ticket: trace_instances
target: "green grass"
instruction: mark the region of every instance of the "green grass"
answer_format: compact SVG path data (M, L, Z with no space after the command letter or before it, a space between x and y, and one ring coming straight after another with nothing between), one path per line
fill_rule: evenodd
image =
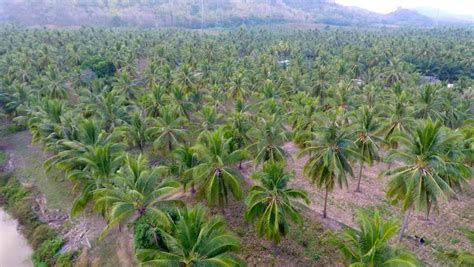
M0 165L4 163L7 159L7 154L5 152L1 151L0 152Z
M31 182L38 190L40 192L44 194L47 200L49 208L58 209L69 212L73 199L71 192L72 185L68 181L64 181L59 172L56 173L52 172L47 174L42 165L47 158L39 145L31 145L31 139L29 133L25 131L17 133L7 136L5 142L6 143L10 144L9 152L13 153L15 161L14 162L15 166L14 175L25 181Z

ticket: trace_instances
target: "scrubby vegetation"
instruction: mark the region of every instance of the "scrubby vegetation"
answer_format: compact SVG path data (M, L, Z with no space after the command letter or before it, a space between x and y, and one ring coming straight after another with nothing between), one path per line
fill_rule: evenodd
M72 266L73 259L70 255L68 259L60 251L63 244L60 234L45 223L41 221L33 209L35 205L34 198L34 191L30 188L23 186L15 177L8 173L2 173L0 179L0 204L6 208L20 223L22 232L26 237L30 244L35 250L32 259L35 266ZM60 257L62 262L56 262Z
M253 264L319 265L345 263L361 266L415 266L424 264L413 253L399 247L392 238L399 231L401 246L414 214L422 213L426 220L432 219L443 204L463 195L472 188L473 136L473 88L474 30L460 28L359 30L351 29L292 30L238 29L210 33L180 30L149 30L88 28L56 30L5 26L0 29L0 46L6 49L0 56L0 105L19 127L27 127L36 143L41 144L50 157L43 165L50 172L56 171L73 185L70 194L74 195L71 216L95 212L108 222L99 239L104 239L112 229L132 228L137 260L147 265L194 266L238 266L257 259ZM387 163L386 169L378 170L380 178L386 181L386 197L403 218L384 218L384 213L358 213L355 228L337 232L341 226L336 213L327 212L337 188L347 188L361 194L371 194L360 187L368 167L381 162ZM21 223L36 250L33 259L36 265L68 265L74 254L58 253L64 240L37 220L28 197L31 192L14 179L4 178L1 194ZM324 196L322 203L311 203L310 188L298 188L293 185L298 168L302 168L304 175ZM453 256L457 262L468 261L471 246ZM271 260L259 253L263 251L276 256ZM304 160L304 166L296 166L295 160Z

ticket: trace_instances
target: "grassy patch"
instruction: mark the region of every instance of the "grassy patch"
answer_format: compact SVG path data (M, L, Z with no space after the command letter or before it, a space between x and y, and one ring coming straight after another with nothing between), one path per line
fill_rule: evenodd
M48 207L52 209L59 209L67 212L70 210L73 197L70 193L72 186L68 181L64 180L61 173L52 171L51 173L46 173L43 167L43 163L47 158L47 157L39 145L31 145L31 137L29 133L25 131L23 132L17 133L6 138L5 143L10 144L9 151L13 156L15 168L14 174L18 177L25 181L31 182L40 192L44 194L48 202Z
M56 261L61 254L59 252L64 242L57 232L46 224L41 222L31 207L35 204L33 198L34 193L32 189L22 186L16 178L10 174L6 173L0 173L0 197L1 203L18 221L21 226L21 230L32 246L35 250L32 257L33 263L37 266L55 266ZM68 262L64 258L61 262Z
M6 153L5 153L2 151L0 151L0 165L4 164L8 157L7 157Z
M323 265L329 265L334 263L341 259L338 252L334 246L328 242L328 237L330 236L330 232L325 231L320 223L315 221L310 218L305 218L305 223L302 225L293 226L293 228L289 234L289 238L294 241L302 247L304 252L304 256L310 259L311 262Z

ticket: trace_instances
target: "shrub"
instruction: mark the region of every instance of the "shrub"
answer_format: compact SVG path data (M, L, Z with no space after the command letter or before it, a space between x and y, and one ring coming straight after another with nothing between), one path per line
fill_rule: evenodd
M23 226L22 230L27 237L31 237L35 229L40 223L40 221L38 220L36 215L32 209L32 205L33 205L32 201L24 201L20 202L17 202L11 209L12 212L14 217L18 220L19 224Z
M116 69L113 63L99 56L92 56L87 59L86 59L82 65L84 68L88 68L92 70L100 78L113 75L115 73Z
M7 159L8 158L6 153L2 151L0 151L0 165L4 163Z
M33 253L32 258L33 262L35 266L41 266L45 264L47 265L45 266L53 266L56 262L58 255L58 253L63 243L63 240L59 238L57 238L53 239L47 240L40 245L37 250Z
M27 128L21 125L15 124L17 123L13 123L9 125L7 129L10 134L16 133L22 131L26 129Z
M144 249L153 248L155 244L153 234L158 234L156 230L151 226L153 223L153 218L148 215L144 215L139 219L135 221L133 225L134 233L134 245L135 249Z
M42 225L37 226L34 231L30 240L30 244L36 249L45 241L51 239L52 239L57 236L57 234L55 230L51 229L48 225L44 224L40 224Z
M5 200L5 201L9 207L13 206L17 203L24 199L27 194L30 193L28 189L23 187L11 174L5 174L0 178L2 181L0 182L3 186L0 187L0 194Z
M73 251L69 251L64 253L59 254L59 255L57 258L55 266L58 267L72 267L73 265L73 259L77 256L77 252Z

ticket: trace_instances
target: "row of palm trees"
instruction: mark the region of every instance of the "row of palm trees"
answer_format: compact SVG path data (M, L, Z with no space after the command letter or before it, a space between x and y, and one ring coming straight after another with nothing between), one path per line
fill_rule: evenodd
M449 46L430 31L426 36L414 32L401 30L390 35L380 32L317 31L304 34L299 32L233 31L211 35L180 31L149 31L89 29L55 31L6 27L1 29L2 34L17 32L13 37L1 40L7 51L1 55L1 106L20 124L28 127L35 142L41 143L52 155L45 164L45 168L64 170L67 179L73 182L76 196L71 214L75 215L89 207L106 217L108 225L103 234L111 227L150 216L157 222L153 236L156 240L154 249L138 251L139 259L152 265L175 264L232 266L242 263L230 254L239 248L237 238L225 230L223 218L211 216L202 206L190 207L183 201L189 195L226 214L229 201L245 199L244 219L255 224L257 234L278 244L290 231L292 223L305 223L303 206L309 202L308 193L287 185L294 175L287 165L293 157L285 148L284 143L292 140L301 150L298 156L308 156L303 173L324 192L323 217L327 217L327 204L330 192L337 186L347 188L349 177L356 177L359 192L364 167L378 161L385 161L390 165L382 175L388 178L387 197L399 203L406 215L401 231L401 238L413 210L429 213L442 200L456 196L472 175L470 165L473 159L472 89L462 84L451 90L442 85L423 85L412 65L400 59L414 49L401 42L406 39L433 38L444 44L440 49L446 52ZM395 228L391 222L386 225L376 215L371 223L361 219L361 228L389 227L389 234L370 246L374 255L347 257L349 262L380 263L392 259L409 259L405 254L385 258L385 245ZM87 77L81 64L90 55L98 55L119 69L113 77ZM246 194L247 183L240 171L250 159L256 168ZM282 54L291 58L288 68L281 67L277 61ZM274 45L280 38L288 40L289 46ZM459 42L457 50L463 51L471 48ZM363 78L366 85L359 85L353 78ZM143 60L149 61L145 67L134 67ZM388 43L393 50L388 51L381 47ZM310 45L321 38L322 44Z

